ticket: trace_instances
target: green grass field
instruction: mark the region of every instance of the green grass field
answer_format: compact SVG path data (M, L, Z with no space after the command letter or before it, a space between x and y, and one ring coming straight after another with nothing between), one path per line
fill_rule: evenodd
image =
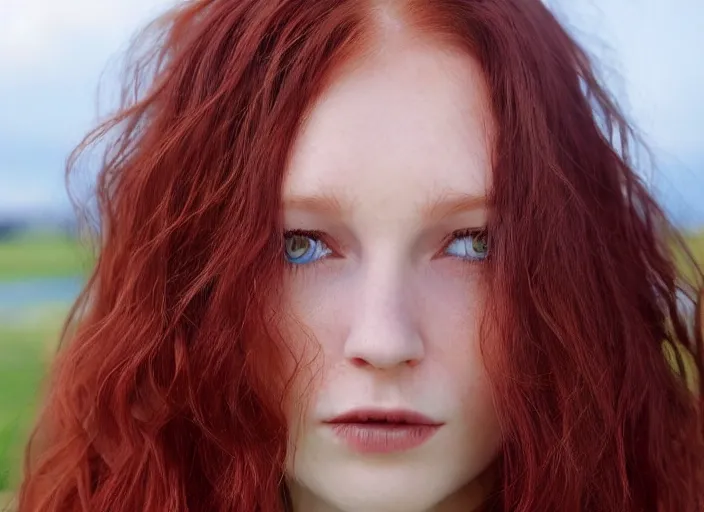
M68 306L68 304L43 307L26 313L22 318L0 319L0 491L14 488L18 480L23 447L34 418L40 386ZM42 277L66 276L84 273L89 267L90 258L88 251L79 248L77 244L61 237L26 237L7 244L0 244L0 284L3 280ZM704 233L690 237L691 246L697 258L704 263ZM0 496L0 511L2 508L2 496Z
M700 232L702 233L688 237L688 241L693 254L700 264L704 266L704 231Z
M13 238L8 241L0 243L0 280L32 278L72 276L85 273L90 269L92 259L88 250L69 237L57 234L58 235L30 235Z
M53 345L57 342L59 331L70 304L43 305L33 309L10 315L0 316L0 491L14 487L18 480L23 448L34 419L39 391ZM23 236L0 243L0 283L9 281L27 279L72 276L84 274L90 269L91 256L89 251L68 237L56 234ZM0 497L0 511L4 507Z
M56 342L66 309L62 305L54 308L49 307L26 314L20 319L15 319L11 322L4 322L0 328L0 490L9 488L18 480L18 470L21 466L22 448L25 443L28 432L34 419L37 397L52 349Z

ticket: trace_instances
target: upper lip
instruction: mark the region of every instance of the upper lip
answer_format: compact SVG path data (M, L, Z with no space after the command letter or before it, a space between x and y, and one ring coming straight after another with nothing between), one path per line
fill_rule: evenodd
M367 423L383 423L398 424L419 425L438 426L443 423L434 420L420 413L414 411L398 409L355 409L344 413L331 419L325 421L325 423L336 424Z

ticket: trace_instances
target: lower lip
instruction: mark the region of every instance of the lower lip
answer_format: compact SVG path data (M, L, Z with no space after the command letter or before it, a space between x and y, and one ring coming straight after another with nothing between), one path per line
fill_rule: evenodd
M380 454L406 451L420 446L430 439L439 429L441 425L399 424L371 423L336 423L329 425L335 434L354 450L361 453L370 454Z

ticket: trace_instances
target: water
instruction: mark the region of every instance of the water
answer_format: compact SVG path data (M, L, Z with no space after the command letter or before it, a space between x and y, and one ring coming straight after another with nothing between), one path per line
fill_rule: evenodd
M53 278L42 278L5 282L0 281L0 313L10 313L49 304L64 304L68 305L76 299L84 284L84 278L80 276Z

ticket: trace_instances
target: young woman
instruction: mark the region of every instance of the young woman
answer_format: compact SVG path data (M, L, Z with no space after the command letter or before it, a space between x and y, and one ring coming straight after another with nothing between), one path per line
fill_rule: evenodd
M626 122L595 77L587 57L539 0L195 0L182 4L151 27L130 73L121 110L87 139L78 152L95 145L107 148L97 187L101 218L99 257L57 359L47 403L28 451L26 476L19 497L20 511L452 512L459 511L574 512L699 512L704 506L704 440L701 396L702 344L700 322L679 312L701 283L698 270L688 286L674 260L678 237L635 173L630 156L636 143Z

